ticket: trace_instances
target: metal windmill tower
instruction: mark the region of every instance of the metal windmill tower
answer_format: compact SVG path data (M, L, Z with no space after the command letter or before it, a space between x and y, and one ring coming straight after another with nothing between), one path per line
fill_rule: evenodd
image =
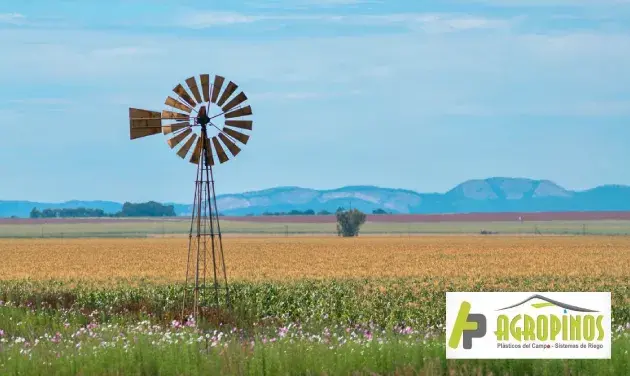
M185 160L190 153L189 161L197 166L197 170L189 239L186 281L182 306L182 316L189 312L196 320L203 302L209 300L209 293L213 292L214 303L219 307L221 294L225 293L225 301L230 307L230 298L224 257L219 215L216 202L213 168L216 158L222 164L239 154L241 150L237 143L246 144L251 136L247 135L252 129L252 121L246 118L252 114L251 107L246 104L248 97L242 92L235 95L239 86L231 81L224 86L225 78L217 75L211 84L209 74L201 74L198 78L193 76L185 80L186 88L180 83L173 90L174 96L168 96L165 101L166 109L160 112L133 108L129 108L130 128L130 140L162 133L170 138L166 141L172 150L181 143L177 155ZM188 296L187 292L192 284L192 297ZM206 286L207 278L212 280L212 286ZM227 154L225 148L230 152L231 156Z

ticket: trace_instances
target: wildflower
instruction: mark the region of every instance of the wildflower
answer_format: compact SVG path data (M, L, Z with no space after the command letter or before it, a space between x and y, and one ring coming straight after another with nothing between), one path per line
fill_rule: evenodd
M186 320L185 326L190 327L194 327L195 325L195 320L193 316L189 316L187 322Z
M58 331L53 338L52 337L51 342L55 343L59 343L61 341L61 337L62 337L60 333Z
M372 334L368 329L364 334L367 340L372 340Z
M289 329L286 327L280 327L278 331L278 335L281 337L285 337Z

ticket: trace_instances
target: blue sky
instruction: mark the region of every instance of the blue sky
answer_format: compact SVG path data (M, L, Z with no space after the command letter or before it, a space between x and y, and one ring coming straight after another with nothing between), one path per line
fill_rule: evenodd
M379 1L375 0L179 1L62 1L25 0L0 2L0 127L4 139L0 148L0 200L62 201L76 199L192 201L195 167L179 158L161 135L129 141L128 106L161 110L174 85L200 73L219 74L237 82L249 96L254 113L254 130L251 141L235 159L215 168L217 193L232 193L284 185L324 188L363 184L405 188L425 192L442 192L467 179L495 176L513 176L550 179L569 189L583 189L606 183L630 184L630 121L630 0L575 0Z

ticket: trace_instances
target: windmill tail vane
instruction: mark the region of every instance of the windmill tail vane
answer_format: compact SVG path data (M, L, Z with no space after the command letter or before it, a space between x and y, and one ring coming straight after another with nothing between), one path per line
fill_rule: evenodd
M242 91L235 95L239 86L230 80L224 87L225 77L215 75L211 84L209 74L202 74L198 77L191 77L185 80L186 87L180 83L172 90L173 94L167 97L164 103L166 107L162 112L135 108L129 108L130 139L133 140L162 133L167 136L167 143L171 149L179 148L175 154L197 166L193 206L190 225L184 294L182 304L182 317L189 315L196 319L210 303L218 307L222 304L231 307L227 275L215 188L213 169L216 160L222 164L233 158L241 152L241 147L248 143L254 123L248 117L253 114L251 108L247 103L248 98Z

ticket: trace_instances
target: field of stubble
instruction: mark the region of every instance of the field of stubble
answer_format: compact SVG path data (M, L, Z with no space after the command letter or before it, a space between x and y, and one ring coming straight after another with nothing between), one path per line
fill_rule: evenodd
M379 237L365 237L352 239L305 237L286 238L268 237L244 238L223 238L229 280L245 280L249 281L276 280L383 277L468 277L477 279L487 277L536 277L545 276L568 277L626 277L630 275L630 237L565 237L561 236L529 237L506 236L502 237L461 236ZM147 278L162 281L176 281L184 278L187 253L187 238L154 238L150 239L0 239L0 279L80 279L99 280Z

